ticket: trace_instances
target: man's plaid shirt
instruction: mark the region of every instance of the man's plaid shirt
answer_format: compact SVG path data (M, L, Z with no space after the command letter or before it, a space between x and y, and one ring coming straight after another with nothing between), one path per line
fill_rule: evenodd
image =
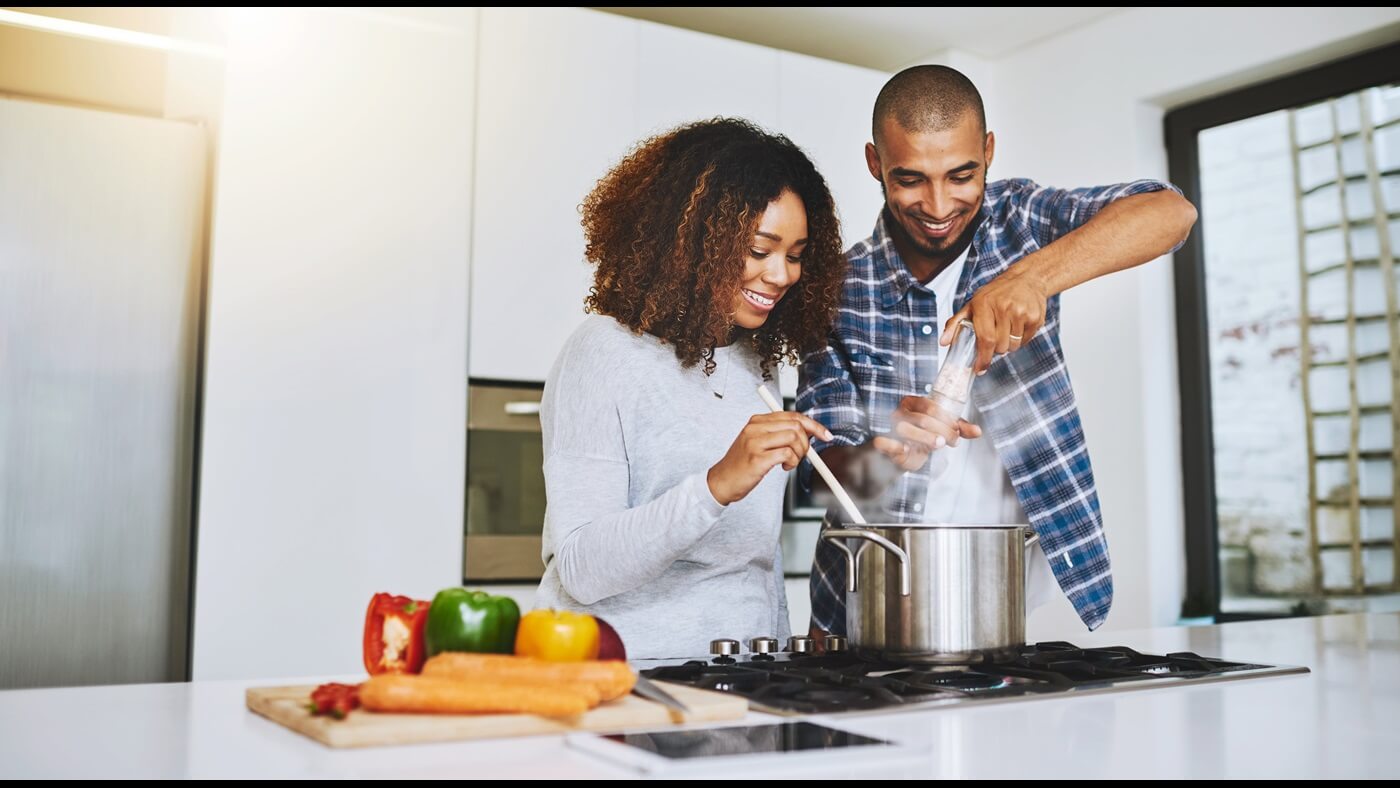
M973 386L972 399L981 414L982 439L992 441L1062 590L1091 630L1103 623L1112 604L1113 588L1108 551L1088 452L1060 341L1060 298L1050 297L1043 328L1020 350L997 358ZM889 418L903 396L928 393L936 375L938 326L934 293L913 278L893 245L883 210L872 236L847 251L849 265L841 305L828 348L806 355L801 366L797 408L832 430L835 440L812 442L817 451L833 445L860 445L890 430ZM1067 190L1043 187L1025 178L988 183L953 310L959 310L981 288L1021 259L1085 223L1107 204L1128 195L1176 188L1160 181L1142 180L1112 186ZM845 557L836 547L820 541L810 583L813 623L830 633L845 634ZM926 470L902 474L886 493L877 512L865 512L871 522L920 522L929 479ZM840 515L832 510L827 526ZM809 476L809 462L800 471Z

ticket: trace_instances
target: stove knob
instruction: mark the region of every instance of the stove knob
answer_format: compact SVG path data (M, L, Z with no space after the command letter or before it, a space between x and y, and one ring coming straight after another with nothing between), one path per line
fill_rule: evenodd
M735 655L740 653L740 642L730 639L717 639L710 642L710 652L712 655L725 656Z
M768 637L758 637L750 640L750 648L753 653L758 654L769 654L777 652L779 644L776 638Z
M811 653L813 649L813 642L811 637L794 635L790 637L788 642L787 651L793 653L802 654Z
M844 637L832 635L827 635L824 640L825 648L828 653L842 652L846 651L847 645L847 641Z

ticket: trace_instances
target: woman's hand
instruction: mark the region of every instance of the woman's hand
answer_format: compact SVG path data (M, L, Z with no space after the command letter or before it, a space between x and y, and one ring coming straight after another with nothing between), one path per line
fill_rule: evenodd
M802 414L785 411L753 416L731 445L725 456L708 471L707 482L714 499L723 505L742 499L752 491L772 468L778 465L789 471L795 468L805 457L811 437L833 440L832 434L818 422Z

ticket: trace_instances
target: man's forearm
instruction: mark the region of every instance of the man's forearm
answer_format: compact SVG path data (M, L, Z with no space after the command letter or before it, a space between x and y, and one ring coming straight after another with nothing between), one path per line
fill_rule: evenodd
M1172 191L1164 190L1122 198L1108 204L1086 223L1034 253L1007 271L1008 276L1034 278L1048 297L1104 275L1139 265L1165 254L1185 238L1196 221L1197 213L1189 201Z

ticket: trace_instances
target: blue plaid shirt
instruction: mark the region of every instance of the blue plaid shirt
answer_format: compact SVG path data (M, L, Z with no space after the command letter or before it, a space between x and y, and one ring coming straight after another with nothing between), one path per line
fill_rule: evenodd
M1019 351L995 358L986 374L976 379L971 396L982 416L983 439L992 441L1062 590L1091 631L1105 620L1114 596L1109 558L1092 470L1060 340L1060 300L1058 294L1048 300L1044 327ZM828 348L804 356L800 371L797 407L832 430L834 441L813 441L818 452L831 445L859 446L890 429L889 419L903 395L928 393L936 375L938 326L934 293L915 280L895 250L883 210L872 236L847 251L849 265L840 309ZM974 293L1024 257L1085 223L1108 203L1129 195L1176 188L1160 181L1142 180L1112 186L1066 190L1043 187L1025 178L988 183L952 311L960 310ZM813 623L830 633L845 634L845 557L835 546L820 540L810 582ZM880 517L887 522L920 522L929 479L927 470L902 474L882 499ZM840 515L832 510L825 525L831 525ZM810 465L805 463L801 471L809 482Z

